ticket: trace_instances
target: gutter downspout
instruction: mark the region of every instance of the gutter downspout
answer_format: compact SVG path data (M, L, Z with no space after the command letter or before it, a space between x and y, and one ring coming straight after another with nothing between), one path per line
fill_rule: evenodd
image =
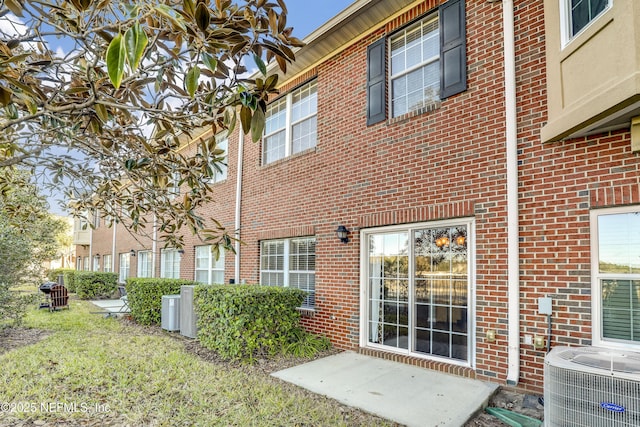
M513 0L503 0L504 55L505 77L505 110L506 115L505 126L506 138L507 210L507 239L508 247L507 251L508 271L508 361L507 384L512 385L517 385L520 373L520 316L519 233L518 174L517 131L515 54L514 29L514 9Z
M116 248L116 240L117 224L117 220L116 222L114 218L112 228L113 226L112 241L112 253L110 271L114 273L115 273ZM118 273L118 281L119 279L119 271Z
M240 242L241 232L240 234L241 225L242 182L243 172L243 156L244 134L240 128L238 140L238 161L237 168L236 191L235 222L234 238L236 239L234 245L235 251L234 274L234 281L237 285L240 283L240 254L241 246Z
M95 264L94 260L93 247L93 227L88 225L87 225L89 229L89 238L90 242L89 243L89 254L90 270L88 271L96 271L94 270ZM92 217L94 221L92 225L96 224L95 223L95 219L96 218Z
M152 265L151 276L152 278L156 277L156 267L157 257L156 253L157 249L157 216L158 215L154 214L153 228L152 243Z

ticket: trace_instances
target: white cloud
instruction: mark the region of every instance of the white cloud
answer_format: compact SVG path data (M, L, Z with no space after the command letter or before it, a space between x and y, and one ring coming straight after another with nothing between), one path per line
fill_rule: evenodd
M23 20L16 16L10 13L0 19L0 34L7 37L23 36L29 33L28 27L24 24Z

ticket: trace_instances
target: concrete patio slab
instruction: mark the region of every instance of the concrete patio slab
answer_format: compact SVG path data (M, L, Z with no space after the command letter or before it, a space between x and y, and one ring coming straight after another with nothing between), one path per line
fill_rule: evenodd
M125 314L130 312L128 308L124 309L124 302L120 299L115 299L111 300L95 300L89 301L94 305L105 311L105 314Z
M276 377L314 392L334 399L342 403L408 426L451 426L460 427L485 406L492 395L496 392L498 385L460 377L400 363L363 355L353 352L345 352L273 373Z

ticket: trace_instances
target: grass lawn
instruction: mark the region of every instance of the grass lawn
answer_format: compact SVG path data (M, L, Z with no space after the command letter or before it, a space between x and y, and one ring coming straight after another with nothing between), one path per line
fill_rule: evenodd
M393 424L270 377L265 371L254 367L207 361L186 350L182 341L160 332L134 326L113 318L109 319L90 311L100 310L87 302L71 300L71 309L52 313L45 310L32 310L25 320L27 327L48 330L51 334L37 343L13 349L0 355L0 426L9 425L11 419L65 422L71 425L195 426L229 425L282 426L389 425Z

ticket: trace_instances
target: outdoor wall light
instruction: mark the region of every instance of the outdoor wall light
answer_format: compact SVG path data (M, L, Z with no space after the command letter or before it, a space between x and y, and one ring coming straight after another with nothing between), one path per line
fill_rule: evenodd
M100 254L98 253L97 253L93 256L98 259L100 258Z
M136 255L136 253L134 249L133 248L130 252L130 256L135 257Z
M179 249L177 252L181 255L182 255L186 252L182 249Z
M340 225L337 229L336 232L337 236L343 244L344 243L348 243L349 239L348 237L349 231L344 225Z

